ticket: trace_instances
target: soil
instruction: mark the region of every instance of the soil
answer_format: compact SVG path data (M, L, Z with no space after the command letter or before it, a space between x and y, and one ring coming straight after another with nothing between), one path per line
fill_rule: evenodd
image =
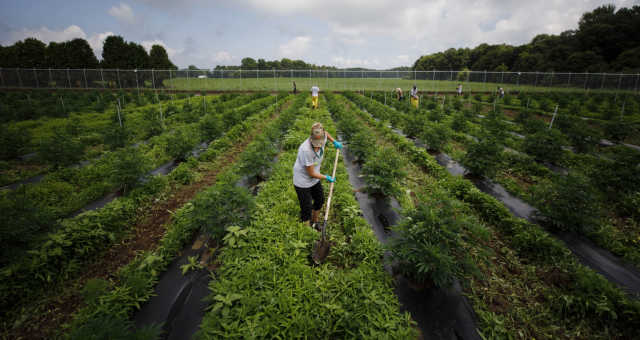
M71 321L75 312L84 305L79 291L89 279L97 278L104 279L117 279L116 274L121 267L127 264L142 252L156 248L164 234L174 211L194 198L197 193L214 184L219 173L232 165L247 146L256 137L254 133L225 153L215 162L223 166L212 169L206 167L200 180L192 184L173 188L173 193L166 199L156 204L151 208L134 228L134 232L128 237L110 248L95 262L85 266L86 270L81 276L66 284L67 289L62 293L54 297L47 298L45 302L40 302L37 307L38 311L32 314L32 318L24 322L22 327L13 328L7 335L7 339L49 339L62 330L64 325ZM258 127L253 131L261 131ZM272 119L278 118L275 114Z

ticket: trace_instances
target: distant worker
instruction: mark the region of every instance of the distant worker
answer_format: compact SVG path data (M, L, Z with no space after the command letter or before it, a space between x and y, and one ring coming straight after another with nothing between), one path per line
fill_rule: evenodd
M504 93L505 95L504 89L502 87L498 87L498 94L500 98L504 98Z
M311 89L312 99L312 108L314 109L318 108L318 102L319 86L318 88L315 84Z
M458 84L457 89L457 94L458 96L462 96L462 85L460 84Z
M419 105L419 100L417 86L415 85L414 84L411 90L410 95L411 104L417 109Z
M398 101L400 101L404 99L403 92L401 88L396 88L395 90L396 96Z
M293 81L293 93L294 95L297 94L297 89L295 81Z

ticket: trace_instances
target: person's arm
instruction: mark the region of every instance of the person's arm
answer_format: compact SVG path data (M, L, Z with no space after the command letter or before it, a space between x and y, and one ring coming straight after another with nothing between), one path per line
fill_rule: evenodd
M312 165L306 167L307 172L310 177L318 179L325 179L328 177L325 175L323 175L315 171L315 167Z
M327 139L333 143L334 147L338 148L336 149L340 149L342 148L342 144L336 140L326 131L325 132Z

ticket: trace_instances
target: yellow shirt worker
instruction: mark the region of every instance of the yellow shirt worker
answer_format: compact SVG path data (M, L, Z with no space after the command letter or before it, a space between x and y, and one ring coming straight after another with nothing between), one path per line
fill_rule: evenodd
M314 109L318 108L318 100L319 86L318 88L315 84L311 89L312 101L312 108Z

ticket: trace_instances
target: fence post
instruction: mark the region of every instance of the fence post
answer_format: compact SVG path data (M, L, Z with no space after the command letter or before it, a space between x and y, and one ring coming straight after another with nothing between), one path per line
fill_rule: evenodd
M587 72L585 72L585 77L584 88L585 92L586 92L588 80L588 77L589 73Z
M536 71L535 74L534 88L537 87L538 71Z
M0 66L0 81L2 85L0 86L5 87L4 79L2 75L2 69Z
M83 75L85 83L85 89L88 89L88 84L86 76L86 68L84 68L83 71Z
M601 90L604 88L604 84L606 76L606 73L601 73L602 75Z
M49 73L48 71L49 77L49 82L48 86L49 85L48 87L50 87L52 83L52 81L51 68L48 69Z
M101 67L100 71L101 77L103 88L103 89L105 88L105 84L103 74L103 70Z
M39 84L36 70L37 69L33 68L34 78L36 83L36 87L39 88Z
M140 96L139 83L137 75L137 69L134 69L134 73L136 82L136 87L138 96Z
M19 73L20 68L17 68L16 71L18 79L19 87L22 88L23 86L22 81L20 75L20 71Z
M242 69L239 70L240 84L240 85L241 90L243 86L242 79Z
M119 68L116 69L117 75L117 79L119 88L122 89L121 83L119 75Z
M152 80L152 86L154 90L156 89L155 84L154 71L153 67L151 70Z
M570 71L569 73L568 81L567 83L567 87L570 88L571 86L570 87L571 77L572 73Z
M640 78L640 74L639 72L636 76L636 80L634 88L635 93L636 92L638 92L638 82Z
M622 78L622 73L620 73L618 84L615 94L614 99L614 103L617 102L617 96L620 89Z

